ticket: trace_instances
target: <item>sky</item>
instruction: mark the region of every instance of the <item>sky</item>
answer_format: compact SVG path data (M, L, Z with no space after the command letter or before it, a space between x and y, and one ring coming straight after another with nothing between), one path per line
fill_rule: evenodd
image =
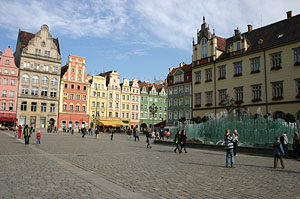
M215 29L216 35L226 38L231 37L237 27L243 32L247 31L247 25L252 24L254 29L285 19L287 11L292 10L293 16L300 14L300 0L294 0L222 0L212 0L208 1L198 0L25 0L0 0L0 49L3 53L8 46L15 50L16 42L19 29L33 33L38 32L42 24L47 24L52 36L59 39L63 66L65 64L69 54L85 57L87 73L95 75L105 71L118 70L122 78L136 79L153 82L154 78L159 79L165 79L169 71L168 69L173 66L178 67L181 62L192 63L192 40L196 35L197 29L201 28L202 20L204 15L211 31Z

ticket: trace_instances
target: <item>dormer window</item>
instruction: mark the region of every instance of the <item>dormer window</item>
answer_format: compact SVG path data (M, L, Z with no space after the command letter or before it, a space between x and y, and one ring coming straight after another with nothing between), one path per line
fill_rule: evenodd
M207 56L207 41L204 37L202 40L202 58L208 57Z
M236 44L237 50L238 52L240 49L240 42L239 40Z

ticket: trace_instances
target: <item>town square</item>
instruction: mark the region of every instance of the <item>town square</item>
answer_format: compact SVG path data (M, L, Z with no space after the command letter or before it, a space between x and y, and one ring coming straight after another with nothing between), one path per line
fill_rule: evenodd
M284 2L278 0L231 2L180 1L100 0L26 1L14 0L2 0L0 6L0 198L154 198L300 198L299 182L300 174L300 3L295 0Z

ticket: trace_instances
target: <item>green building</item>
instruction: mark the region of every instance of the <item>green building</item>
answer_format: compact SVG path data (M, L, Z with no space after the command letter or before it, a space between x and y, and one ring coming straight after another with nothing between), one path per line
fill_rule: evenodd
M145 131L148 128L152 128L153 124L157 124L162 123L166 120L167 114L167 98L166 89L165 85L161 84L154 84L145 82L141 82L139 83L140 91L140 100L141 98L140 107L140 123L141 131ZM154 117L150 110L152 106L157 107L157 111L158 112L154 113Z

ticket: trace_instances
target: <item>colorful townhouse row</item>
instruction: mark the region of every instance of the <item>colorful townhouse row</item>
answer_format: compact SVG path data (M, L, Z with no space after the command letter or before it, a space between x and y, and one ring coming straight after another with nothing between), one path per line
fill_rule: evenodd
M197 31L197 38L195 42L193 39L193 52L191 64L183 64L177 68L171 67L167 79L168 101L168 117L167 121L170 125L176 123L180 118L185 117L186 119L200 117L207 115L215 115L225 110L223 102L230 98L241 110L248 110L251 114L255 114L259 108L263 115L272 114L274 118L282 118L285 113L289 113L295 116L295 118L300 122L300 34L299 30L300 22L300 15L292 16L292 12L288 11L286 19L253 30L253 25L248 25L248 30L242 34L238 29L234 29L234 36L227 38L223 38L216 35L215 31L211 32L206 22L204 16L201 29Z
M47 25L42 25L40 30L35 34L19 30L15 54L8 47L1 56L0 63L0 101L1 105L0 114L0 125L11 126L16 123L23 125L27 124L36 128L58 127L59 129L68 128L78 129L84 127L88 128L96 125L121 127L122 126L143 128L147 128L166 119L166 96L165 85L153 84L142 82L135 78L131 81L125 77L120 83L120 74L114 70L96 75L86 75L86 58L69 54L67 64L61 67L61 56L58 38L53 38ZM157 112L154 116L149 113L150 104L157 107Z

